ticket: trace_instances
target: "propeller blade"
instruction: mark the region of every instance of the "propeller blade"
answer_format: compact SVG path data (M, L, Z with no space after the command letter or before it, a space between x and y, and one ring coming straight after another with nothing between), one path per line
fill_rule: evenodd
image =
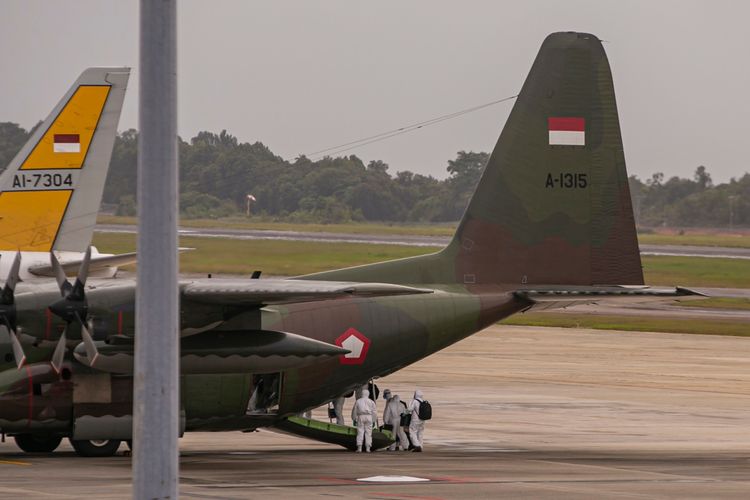
M96 362L99 353L94 341L88 329L82 321L81 323L81 335L89 362L89 366L93 367Z
M72 289L73 288L67 279L65 272L54 253L51 250L50 255L50 260L53 271L55 275L58 286L63 297L67 297Z
M16 285L20 280L19 275L21 259L21 253L17 252L7 277L3 288L0 294L0 324L6 326L12 338L15 331L16 317L16 310L14 294ZM22 358L16 357L17 363Z
M26 356L18 336L16 332L8 330L11 341L12 347L13 352L16 363L19 370L25 365L26 361Z
M63 363L66 350L66 337L67 327L63 332L56 346L50 363L55 372L59 374L62 368L62 363Z
M9 305L14 303L14 294L15 288L20 279L19 273L20 275L21 253L16 251L16 254L7 277L2 291L0 294L0 302L4 305Z
M84 295L84 290L88 274L91 255L91 246L89 246L82 260L76 280L70 293L70 298L74 300L82 300Z

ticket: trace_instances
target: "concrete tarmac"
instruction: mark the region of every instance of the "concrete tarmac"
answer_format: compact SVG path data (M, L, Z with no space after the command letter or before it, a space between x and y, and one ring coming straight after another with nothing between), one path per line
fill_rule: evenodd
M628 304L602 303L594 305L579 305L561 309L552 309L547 311L554 314L572 314L603 315L669 318L713 320L731 320L739 322L746 321L750 331L750 310L689 307L682 307L670 302L666 303L655 302L651 303L646 302L639 304ZM714 295L720 297L723 295Z
M356 454L332 446L266 431L251 433L194 433L181 440L181 497L186 498L360 498L379 499L556 498L749 498L750 486L750 339L736 337L499 326L495 326L377 383L382 390L388 387L409 400L414 387L422 388L434 411L434 419L427 423L425 453L391 452ZM11 441L0 446L0 498L129 498L130 458L85 459L74 456L67 443L52 455L32 455L20 453ZM363 481L376 476L412 476L395 482ZM324 419L323 408L314 415Z

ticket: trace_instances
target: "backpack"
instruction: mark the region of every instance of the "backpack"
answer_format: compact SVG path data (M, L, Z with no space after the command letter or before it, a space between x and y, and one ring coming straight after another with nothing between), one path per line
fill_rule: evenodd
M430 420L432 416L432 409L430 403L427 401L420 401L420 403L418 411L418 415L419 419L423 421Z
M412 415L409 413L402 413L401 415L400 426L404 427L408 427L410 424Z

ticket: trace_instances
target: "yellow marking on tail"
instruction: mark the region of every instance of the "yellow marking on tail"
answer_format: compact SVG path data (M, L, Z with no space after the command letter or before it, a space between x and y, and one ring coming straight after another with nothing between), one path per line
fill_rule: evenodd
M51 250L62 221L68 203L73 191L69 190L56 190L54 191L8 191L0 193L0 250L36 251L47 252Z
M45 134L20 168L23 170L38 169L81 168L96 128L110 89L109 85L94 85L92 86L79 86ZM78 135L80 142L80 150L76 152L54 152L54 135Z

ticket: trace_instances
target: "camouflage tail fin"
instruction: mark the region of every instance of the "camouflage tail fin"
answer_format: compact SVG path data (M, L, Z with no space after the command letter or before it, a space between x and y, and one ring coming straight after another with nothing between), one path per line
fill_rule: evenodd
M107 173L129 73L129 68L89 68L83 72L7 167L0 178L0 250L47 251L53 250L84 251L90 243Z
M612 79L608 61L600 41L594 35L579 33L554 33L544 41L450 246L436 254L315 275L315 279L366 280L400 283L526 284L604 285L609 284L642 285L643 279Z
M623 152L620 128L610 67L601 43L594 35L579 33L554 33L544 41L455 236L457 279L465 283L510 283L588 285L601 284L643 284L643 278Z

